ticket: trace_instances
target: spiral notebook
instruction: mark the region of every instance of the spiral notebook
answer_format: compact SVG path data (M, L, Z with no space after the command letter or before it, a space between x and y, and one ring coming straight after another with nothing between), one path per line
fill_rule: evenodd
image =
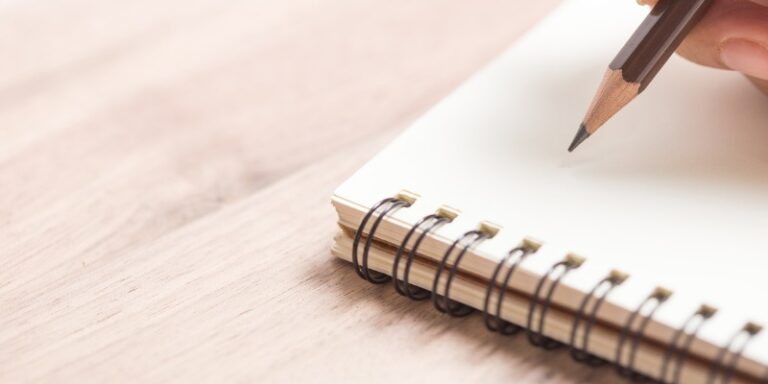
M490 331L525 338L541 348L566 348L577 361L595 365L610 363L623 376L681 383L768 382L768 337L761 332L768 314L768 99L737 74L700 67L673 57L652 86L574 153L565 151L610 59L648 12L630 1L568 0L497 59L448 96L336 190L332 200L341 228L333 247L334 255L353 262L358 275L372 282L390 285L406 298L428 301L447 318L479 313Z

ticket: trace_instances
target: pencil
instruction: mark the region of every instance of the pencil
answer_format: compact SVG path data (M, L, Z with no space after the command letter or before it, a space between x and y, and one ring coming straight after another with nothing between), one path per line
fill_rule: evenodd
M709 0L660 0L655 6L609 65L604 77L568 150L572 151L645 89L690 31L706 12L713 1Z

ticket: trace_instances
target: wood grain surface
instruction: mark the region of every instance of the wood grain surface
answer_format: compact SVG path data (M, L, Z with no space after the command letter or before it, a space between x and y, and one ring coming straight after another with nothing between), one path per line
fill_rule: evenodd
M457 321L437 314L427 305L401 299L390 287L370 286L356 277L350 266L333 258L329 251L336 225L329 201L332 190L406 125L510 43L551 8L556 1L366 0L197 0L71 1L0 0L0 220L0 382L331 382L614 382L611 369L591 370L570 362L565 352L546 353L528 346L522 337L504 338L486 333L477 316Z

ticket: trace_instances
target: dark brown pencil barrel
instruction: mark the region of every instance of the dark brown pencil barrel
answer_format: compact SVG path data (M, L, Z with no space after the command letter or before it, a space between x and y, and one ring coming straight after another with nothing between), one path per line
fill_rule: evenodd
M639 92L642 92L673 53L689 31L706 12L713 0L660 0L610 64L609 68L615 70L621 70L623 78L626 82L640 84Z
M590 105L576 135L567 150L572 151L647 87L661 68L677 48L688 33L705 14L714 0L659 0L649 14L610 64L597 92Z

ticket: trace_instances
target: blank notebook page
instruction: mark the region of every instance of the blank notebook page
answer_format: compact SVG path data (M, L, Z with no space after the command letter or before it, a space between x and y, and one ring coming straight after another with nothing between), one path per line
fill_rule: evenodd
M721 346L749 320L768 326L768 135L768 99L740 75L701 67L674 56L645 91L572 154L566 150L610 60L649 11L631 1L597 0L569 0L503 54L430 111L337 190L336 194L366 207L404 188L422 196L413 208L396 213L419 218L443 203L462 210L457 222L440 230L453 238L485 219L504 226L497 237L481 246L481 251L499 257L525 235L545 241L541 267L570 250L588 258L583 268L568 277L567 284L586 292L610 267L630 272L631 278L609 300L631 311L658 284L675 292L655 318L675 328L703 302L716 306L720 311L700 333L704 339ZM768 364L768 337L758 335L744 355Z

